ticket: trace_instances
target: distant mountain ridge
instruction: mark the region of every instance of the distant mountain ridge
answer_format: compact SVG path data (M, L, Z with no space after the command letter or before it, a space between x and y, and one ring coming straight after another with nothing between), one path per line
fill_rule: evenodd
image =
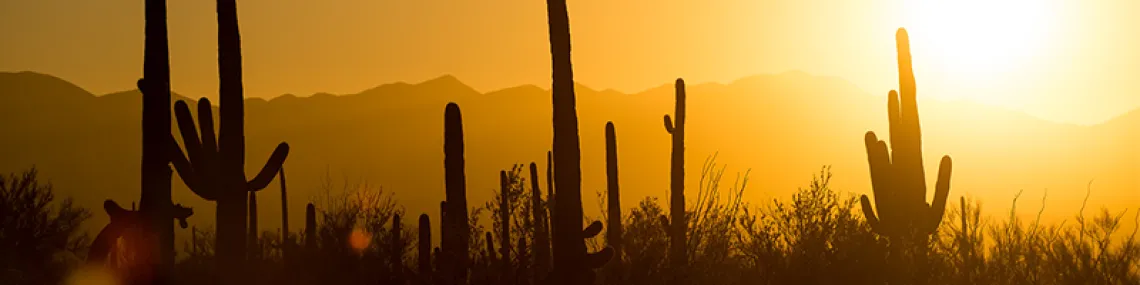
M483 204L497 186L497 171L517 163L542 162L551 143L550 91L529 84L481 93L449 75L418 83L388 83L353 94L284 95L268 99L246 99L247 168L264 161L278 141L289 141L292 150L285 166L290 175L290 214L300 216L305 203L323 196L321 179L330 172L334 183L362 180L390 191L412 213L426 212L434 217L443 194L443 110L446 102L458 102L463 112L467 147L469 198L474 206ZM747 77L730 82L689 84L686 190L698 190L701 166L707 156L718 153L718 161L729 166L723 187L728 187L734 174L751 168L748 201L783 197L809 182L822 165L831 165L837 190L871 194L862 137L867 130L886 135L886 98L869 94L840 78L813 76L799 71ZM990 215L1002 210L1018 190L1025 189L1027 197L1040 197L1047 188L1050 202L1047 213L1067 218L1076 213L1070 202L1084 197L1085 184L1094 180L1091 203L1117 209L1140 206L1140 109L1091 127L1049 122L1018 112L963 102L942 102L919 97L927 172L932 182L940 155L951 154L955 164L951 196L972 195L990 202ZM0 73L0 158L0 173L15 172L36 165L61 194L74 196L79 204L95 210L96 224L106 219L98 209L103 198L126 202L138 199L141 96L136 89L97 96L60 78L30 72ZM596 91L580 84L576 87L583 149L583 193L587 216L600 216L591 192L604 190L603 126L607 120L616 124L625 205L635 205L644 195L667 197L669 141L660 117L673 109L673 85L665 84L630 95L612 90ZM196 206L192 224L212 224L213 206L190 193L176 177L173 183L175 202ZM266 229L279 226L278 215L261 215ZM279 213L278 202L262 202L262 212ZM280 201L276 191L266 191L257 197L265 201ZM1019 211L1037 213L1035 203Z

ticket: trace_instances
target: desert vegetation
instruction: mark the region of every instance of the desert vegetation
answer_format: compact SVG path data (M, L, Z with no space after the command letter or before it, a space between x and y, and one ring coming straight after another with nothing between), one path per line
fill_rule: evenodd
M933 202L928 202L914 77L906 30L896 33L901 86L888 97L889 145L872 132L865 134L872 197L832 188L830 167L825 166L790 197L761 201L745 201L750 172L738 173L730 183L714 153L701 165L696 196L685 194L686 89L684 79L675 80L675 112L664 116L665 129L672 137L669 197L645 197L635 206L622 208L615 123L605 124L607 176L603 212L593 217L583 212L580 130L597 131L599 126L579 126L571 53L570 22L564 0L547 0L552 73L552 144L547 156L544 192L537 162L521 162L499 171L500 185L489 201L469 201L463 114L458 103L443 105L443 194L437 222L424 213L408 213L394 194L364 181L338 184L326 176L321 196L308 201L303 230L290 230L285 210L281 227L258 225L257 193L277 179L284 209L288 195L284 168L290 147L281 142L255 176L246 177L241 52L235 0L218 0L220 107L217 133L209 100L201 99L195 116L184 101L172 104L180 141L172 135L164 0L147 0L145 76L138 84L144 95L142 186L138 206L128 209L109 199L102 205L110 220L92 241L77 228L91 213L65 199L56 201L50 184L38 182L35 170L0 178L0 279L3 284L91 283L92 278L65 279L74 272L101 271L113 284L412 284L455 285L478 284L919 284L1140 284L1140 246L1135 233L1118 233L1126 222L1140 225L1140 209L1081 211L1061 224L1028 223L1015 215L984 216L980 202L951 192L951 159L943 156L935 185ZM194 210L172 203L170 183L175 172L198 197L217 203L213 227L187 227ZM173 238L175 220L192 237L177 250Z

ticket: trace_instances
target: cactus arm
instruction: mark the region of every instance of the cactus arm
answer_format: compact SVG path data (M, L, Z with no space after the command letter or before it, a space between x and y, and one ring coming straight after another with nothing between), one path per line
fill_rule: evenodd
M212 106L207 98L200 98L198 102L198 119L201 138L201 145L203 154L207 157L213 157L217 155L218 149L217 145Z
M193 209L189 207L186 207L180 204L175 204L173 207L173 218L179 220L180 227L183 229L187 228L188 226L187 218L193 215Z
M601 232L603 228L603 224L599 221L595 221L590 224L584 229L583 228L582 233L584 238L589 238L595 236Z
M865 195L861 195L860 200L862 210L865 218L868 224L874 232L881 233L883 229L880 226L879 220L876 216L868 197ZM882 208L879 209L881 212Z
M203 156L201 151L202 149L196 126L187 104L183 101L176 102L174 107L175 115L179 130L189 159L196 164L200 164Z
M287 157L289 150L289 145L282 141L273 152L270 157L255 178L247 183L247 189L250 191L258 191L267 187L268 185L278 173Z
M943 156L940 163L939 172L935 188L935 194L933 203L930 208L930 224L928 232L933 232L938 226L945 212L950 185L950 181L952 169L952 159L948 156Z
M665 116L664 114L664 124L665 128L668 133L672 134L675 130L673 122L670 116L671 115L666 114Z
M867 132L865 136L865 143L868 156L868 164L870 169L872 185L872 189L880 218L889 219L890 214L884 215L884 211L890 212L889 208L894 206L893 200L894 196L892 184L890 157L885 142L878 140L876 136L873 132ZM867 220L871 220L869 215Z

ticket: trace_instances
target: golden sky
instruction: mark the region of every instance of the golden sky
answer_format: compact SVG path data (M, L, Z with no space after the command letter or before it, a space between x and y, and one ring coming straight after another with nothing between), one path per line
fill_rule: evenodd
M1140 107L1140 0L1044 0L868 1L797 0L779 1L731 0L682 1L676 0L643 1L569 0L576 79L592 88L636 92L684 77L690 82L727 82L749 75L797 70L843 78L880 97L897 85L894 34L898 27L908 27L911 37L920 96L971 101L1018 110L1049 120L1082 124L1096 123ZM238 2L244 52L246 95L266 98L288 93L306 96L316 92L353 93L381 84L398 81L418 82L450 73L482 92L523 84L549 86L549 63L544 0L449 1L339 0L247 0ZM62 0L0 0L0 71L34 71L56 75L98 94L132 89L141 72L143 29L143 0L66 1ZM168 6L174 90L195 96L212 95L217 89L214 1L170 0Z

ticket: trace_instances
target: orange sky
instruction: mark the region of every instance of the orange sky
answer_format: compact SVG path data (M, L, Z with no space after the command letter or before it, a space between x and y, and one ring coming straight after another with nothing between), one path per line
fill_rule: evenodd
M576 79L594 88L633 92L668 83L678 76L693 82L726 82L748 75L794 70L845 78L877 96L896 86L894 30L902 25L910 30L920 95L969 100L1023 111L1048 120L1086 124L1099 122L1140 107L1140 1L1129 0L851 1L801 0L779 1L710 0L706 1L569 1ZM550 77L544 0L461 1L341 1L249 0L238 2L244 49L246 95L268 98L286 93L308 95L317 92L350 93L393 81L416 82L451 73L481 92L522 84L548 86ZM30 70L56 75L99 94L130 89L141 74L143 0L66 1L62 0L0 0L0 71ZM168 1L174 90L198 96L217 93L214 1Z

